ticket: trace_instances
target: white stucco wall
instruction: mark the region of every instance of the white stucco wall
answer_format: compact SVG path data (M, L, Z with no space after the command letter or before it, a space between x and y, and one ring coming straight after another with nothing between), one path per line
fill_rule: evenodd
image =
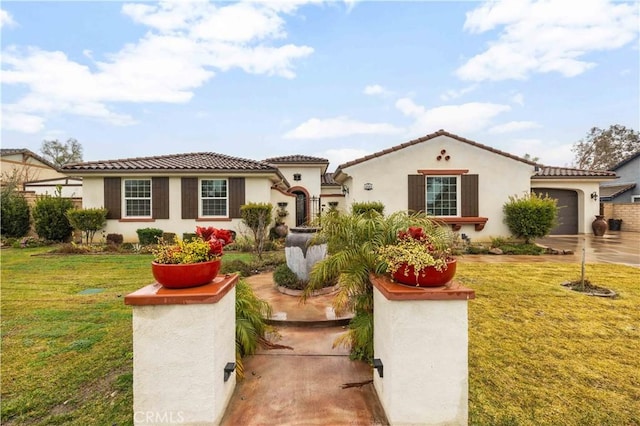
M170 199L169 210L169 219L165 219L132 221L108 220L105 229L106 234L117 233L122 234L125 242L138 242L136 230L142 228L156 228L161 229L165 232L172 232L181 237L183 233L194 233L196 226L214 226L219 228L230 229L240 232L245 231L240 219L220 220L198 220L181 218L181 177L169 177L169 195ZM104 187L103 176L99 177L84 177L83 182L83 208L89 208L104 207ZM271 202L271 181L265 177L245 177L245 202ZM122 175L122 179L131 178L151 178L151 175L147 176L135 175L130 176ZM200 176L203 178L220 176Z
M599 199L591 199L591 193L595 192L599 194L599 186L600 180L579 180L575 179L567 180L560 180L534 179L531 183L531 188L568 189L576 192L578 199L578 233L582 234L584 233L589 234L593 233L591 225L596 215L599 215Z
M133 306L133 359L134 424L166 424L215 425L219 423L235 387L236 377L233 372L228 380L224 382L224 367L229 362L235 362L235 287L216 304ZM174 421L160 421L170 418Z
M459 233L465 233L475 240L487 240L493 237L510 235L509 230L502 220L502 208L510 195L520 195L530 190L530 179L535 170L533 166L454 139L447 136L440 136L435 139L414 145L344 169L349 178L344 184L349 188L347 203L370 201L381 201L385 206L385 213L407 210L408 204L407 174L419 174L417 170L428 169L462 169L479 176L479 216L490 218L482 231L475 231L474 225L464 225ZM437 160L442 150L446 150L449 160ZM371 183L374 188L369 191L364 189L364 183Z
M466 425L468 418L468 321L466 300L425 300L395 301L386 299L374 286L374 357L381 360L384 367L383 378L374 370L374 386L390 423L396 425Z
M323 168L319 166L307 165L308 166L297 165L277 164L278 168L289 183L291 187L302 187L306 189L310 197L316 196L317 198L321 193L321 177ZM301 174L301 180L297 181L294 180L294 174Z

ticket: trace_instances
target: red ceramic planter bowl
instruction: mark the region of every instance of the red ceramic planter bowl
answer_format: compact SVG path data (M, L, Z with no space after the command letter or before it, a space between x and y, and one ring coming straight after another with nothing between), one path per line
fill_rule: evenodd
M457 261L454 259L447 263L447 268L440 271L433 267L429 267L421 270L417 278L417 283L413 266L402 265L392 276L396 282L408 285L422 287L428 287L443 286L449 283L454 278L456 271Z
M159 264L152 261L152 273L157 282L168 288L185 288L194 287L206 284L210 282L215 278L219 271L221 266L221 259L191 264Z

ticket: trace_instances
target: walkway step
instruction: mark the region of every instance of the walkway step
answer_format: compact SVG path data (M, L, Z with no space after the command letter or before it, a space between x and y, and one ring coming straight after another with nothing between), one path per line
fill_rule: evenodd
M330 348L334 338L344 332L343 327L313 328L284 327L277 329L283 338L277 343L292 346L294 349L264 350L244 360L246 378L238 383L221 423L225 426L298 425L388 425L387 421L372 384L347 388L342 388L344 384L367 382L373 378L372 367L365 363L350 360L343 348Z
M353 316L352 314L336 315L332 305L335 294L328 294L309 297L303 302L300 297L283 294L276 290L271 271L245 278L246 282L252 287L257 296L269 303L272 308L272 315L268 322L275 325L282 325L298 327L330 327L347 325Z

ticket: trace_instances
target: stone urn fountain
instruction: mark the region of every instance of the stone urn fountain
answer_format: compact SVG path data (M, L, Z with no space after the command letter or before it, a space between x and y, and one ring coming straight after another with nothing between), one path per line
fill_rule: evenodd
M319 228L313 227L295 227L290 228L285 240L285 252L287 265L298 277L301 281L308 282L310 271L317 262L324 259L327 255L327 242L315 241Z

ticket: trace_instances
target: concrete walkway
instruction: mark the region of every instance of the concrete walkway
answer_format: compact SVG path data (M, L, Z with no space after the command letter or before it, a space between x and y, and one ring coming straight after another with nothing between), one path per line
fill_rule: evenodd
M246 279L260 298L268 301L273 309L272 322L281 338L275 342L292 349L262 350L244 361L246 378L238 384L221 424L226 426L291 425L311 426L316 425L384 425L388 423L372 384L342 389L343 384L365 382L373 378L372 368L366 363L350 361L346 348L333 348L334 340L346 331L343 324L348 321L350 315L336 316L331 306L332 295L311 297L303 305L298 297L285 295L275 290L271 272L253 276ZM461 258L465 262L580 262L584 246L587 263L614 263L640 267L640 233L610 232L603 237L588 235L546 237L535 242L562 252L570 251L574 254L531 256L514 256L468 255Z
M333 346L335 339L345 333L346 328L337 321L348 322L350 316L336 317L331 306L332 295L311 297L303 305L298 297L282 294L275 289L271 273L263 273L246 279L259 297L269 301L273 309L272 323L280 337L274 339L275 343L292 349L261 349L254 355L244 360L246 378L238 383L221 424L226 426L289 425L388 425L386 418L372 384L367 382L373 379L372 368L367 363L350 361L347 348ZM348 383L360 383L360 386L342 388Z

